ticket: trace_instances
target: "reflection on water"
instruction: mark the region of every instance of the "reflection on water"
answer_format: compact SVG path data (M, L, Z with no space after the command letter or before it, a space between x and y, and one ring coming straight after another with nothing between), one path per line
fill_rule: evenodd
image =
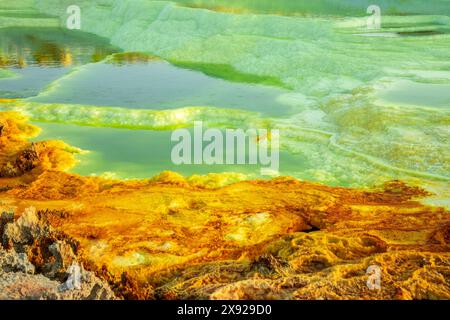
M0 68L5 68L13 72L17 77L2 79L0 89L0 98L28 98L36 95L52 82L69 72L75 66L100 61L112 53L119 50L110 45L105 39L89 34L57 28L41 28L16 27L0 29Z
M160 58L145 53L135 52L126 52L122 53L113 54L107 62L117 66L125 66L131 64L143 64L151 62L160 60Z
M0 29L0 67L15 68L24 68L29 66L52 67L65 67L99 61L118 50L109 45L107 41L98 37L64 29L52 28L23 28L6 28Z

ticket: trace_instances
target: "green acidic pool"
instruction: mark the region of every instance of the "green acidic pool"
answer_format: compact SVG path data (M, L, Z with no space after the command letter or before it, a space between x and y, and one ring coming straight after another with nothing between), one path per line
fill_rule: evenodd
M258 178L259 167L245 166L174 165L170 158L170 136L173 129L193 126L194 121L202 121L208 128L268 128L281 130L280 174L332 185L353 186L372 186L395 178L425 186L447 197L450 167L450 54L450 2L445 0L423 1L381 1L382 29L367 30L366 10L370 1L175 1L100 1L78 1L83 13L82 30L77 32L65 30L66 9L70 1L47 0L12 4L0 0L0 63L0 98L23 98L14 102L3 103L2 108L22 111L44 130L37 139L61 139L90 152L79 156L80 162L72 171L88 175L110 174L122 178L144 178L165 170L174 170L186 175L231 171Z

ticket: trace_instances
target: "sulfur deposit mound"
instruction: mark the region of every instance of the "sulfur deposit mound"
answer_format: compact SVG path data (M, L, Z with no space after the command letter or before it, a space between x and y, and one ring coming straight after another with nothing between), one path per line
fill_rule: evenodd
M74 163L70 153L58 143L48 142L41 148L32 147L26 140L31 128L16 115L0 113L0 120L8 126L0 138L0 168L9 167L14 174L4 174L0 179L0 206L5 213L15 209L16 217L5 214L0 224L4 249L1 254L0 292L14 298L24 298L16 292L12 284L18 276L33 297L64 298L53 294L57 284L67 277L66 268L75 260L109 284L118 297L131 299L450 299L450 213L442 208L423 205L418 200L429 195L421 189L395 180L373 190L329 187L288 178L279 178L269 181L245 181L217 188L196 183L175 173L167 172L150 180L134 181L119 181L68 174L61 170ZM378 270L381 284L376 287L370 286L371 270ZM111 298L112 294L93 294L98 298ZM29 214L29 207L37 208L37 213Z
M75 148L70 147L61 141L30 143L26 139L32 137L39 133L39 128L26 123L26 118L15 112L2 112L0 115L0 178L10 178L19 177L18 181L26 181L47 170L63 170L74 166L74 159L72 154L80 151Z

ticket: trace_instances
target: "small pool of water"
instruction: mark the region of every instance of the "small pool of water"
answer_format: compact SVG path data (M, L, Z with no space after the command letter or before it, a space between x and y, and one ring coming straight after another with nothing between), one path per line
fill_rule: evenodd
M399 80L390 84L386 89L380 90L377 97L383 102L398 105L410 105L446 109L450 107L450 84L421 83L405 80Z
M71 170L71 172L86 175L103 175L121 179L132 178L149 178L165 170L171 170L187 176L197 174L220 173L227 172L240 173L250 177L261 177L260 173L261 165L180 165L173 164L171 157L172 148L177 142L171 142L171 131L135 130L78 126L74 125L45 123L33 123L42 129L41 134L32 140L37 141L58 139L88 152L76 155L79 164ZM302 165L302 159L282 151L280 155L281 160L280 172L287 175L294 170L298 170Z
M84 66L73 72L69 75L54 83L51 89L30 100L43 103L75 104L119 107L137 109L152 109L157 110L182 108L188 106L210 106L231 109L238 109L257 112L267 115L276 116L284 116L292 113L291 106L281 103L279 98L290 91L284 89L263 85L232 82L209 76L199 71L180 68L162 60L150 59L132 59L124 60L120 63L101 62Z

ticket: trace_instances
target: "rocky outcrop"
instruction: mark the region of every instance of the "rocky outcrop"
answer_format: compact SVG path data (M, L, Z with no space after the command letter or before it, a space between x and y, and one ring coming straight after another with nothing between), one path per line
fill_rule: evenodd
M13 250L5 251L7 250L0 250L0 266L1 272L6 273L19 272L27 274L34 274L35 270L34 265L30 263L26 254L24 253L18 253Z
M71 167L74 163L73 153L81 151L70 147L62 141L36 142L30 142L26 139L36 135L40 130L36 127L26 123L26 118L14 112L0 112L0 178L19 178L26 175L31 176L38 175L46 170L64 170Z
M19 176L25 173L29 172L38 167L39 163L39 155L36 149L36 145L31 143L31 146L20 152L17 156L14 162L13 171L6 173L10 176Z
M0 300L45 300L50 299L54 300L58 299L58 293L57 288L59 283L51 280L42 275L33 275L15 272L16 273L0 273Z
M54 151L64 147L61 143L52 143L40 142L38 143L32 143L16 154L11 156L9 160L2 165L0 163L0 177L9 178L19 177L31 173L36 170L36 174L46 169L51 169L54 165L55 158L57 158L59 154L53 154ZM60 150L60 155L66 155L68 160L70 164L72 160L69 155Z
M23 260L24 256L13 258L16 253L6 253L12 260L4 259L0 256L0 300L41 300L45 299L58 300L109 300L116 299L114 294L106 283L94 275L94 273L82 270L81 275L80 287L76 288L71 288L64 282L62 283L56 280L53 280L41 274L32 273L32 269L28 269L28 272L24 272L22 268L30 265Z
M2 228L2 241L3 247L0 247L0 299L62 299L66 300L99 299L109 300L117 298L108 284L93 273L84 269L76 254L76 244L59 232L55 231L46 220L42 212L38 212L32 207L28 207L14 222L11 213L3 212L0 221Z
M12 247L18 252L26 252L28 247L33 244L34 241L49 236L51 233L50 227L36 211L34 208L30 207L25 209L24 213L18 218L16 222L8 222L4 225L4 229L2 239L3 246L7 248Z

